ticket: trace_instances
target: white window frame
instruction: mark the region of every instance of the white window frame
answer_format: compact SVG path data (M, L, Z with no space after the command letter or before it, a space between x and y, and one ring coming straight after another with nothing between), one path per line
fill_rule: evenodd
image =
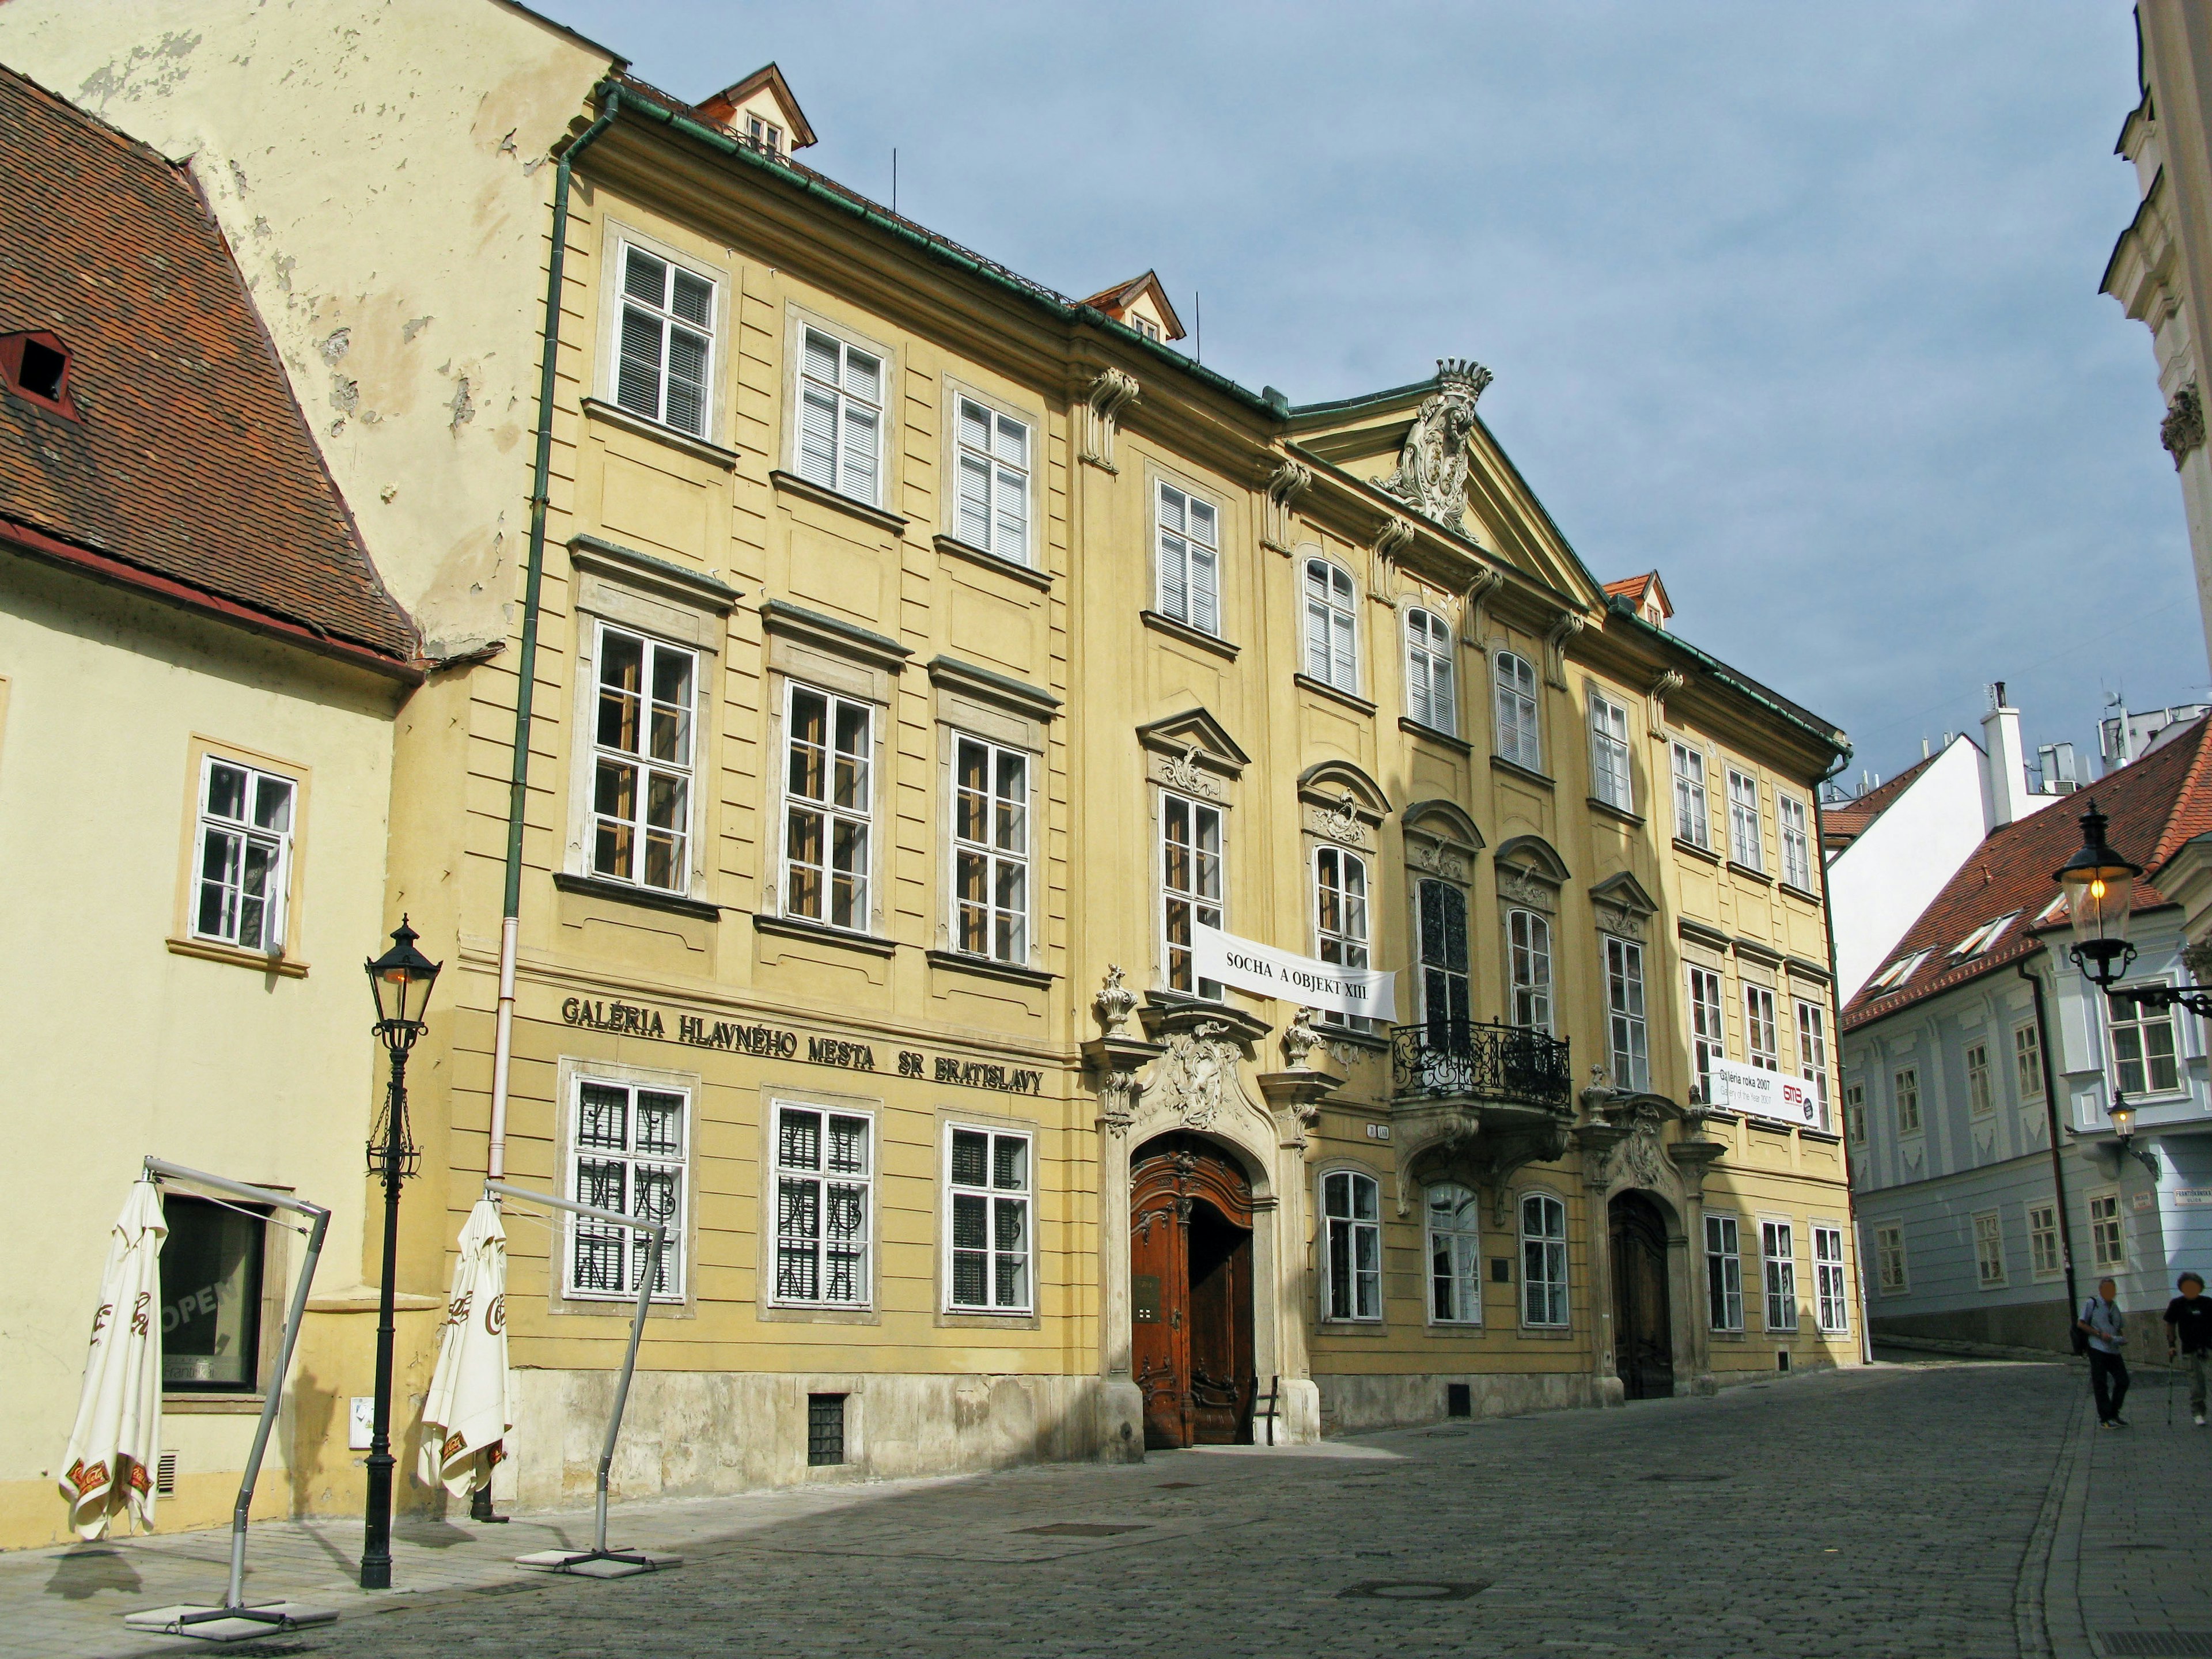
M1746 1328L1741 1271L1740 1227L1738 1217L1732 1212L1707 1210L1705 1215L1705 1244L1709 1329L1726 1333L1741 1333Z
M1799 1328L1799 1311L1796 1285L1795 1224L1784 1216L1759 1217L1765 1330L1773 1333L1795 1333Z
M1588 712L1591 771L1591 796L1601 803L1632 815L1635 809L1632 749L1629 743L1630 718L1627 708L1591 683L1587 687Z
M943 1145L944 1220L942 1308L947 1314L1024 1316L1036 1310L1036 1137L1031 1132L955 1121L946 1122ZM981 1182L961 1181L957 1169L957 1141L962 1135L983 1138L984 1177ZM985 1301L959 1300L959 1269L963 1261L981 1257ZM962 1200L981 1204L986 1219L981 1245L962 1243ZM1001 1182L1000 1146L1020 1146L1020 1179L1010 1186ZM1002 1270L1010 1261L1016 1265L1021 1291L1018 1299L1000 1300ZM1002 1243L1000 1219L1009 1212L1019 1217L1018 1244Z
M1642 1093L1649 1089L1649 1042L1646 990L1643 965L1643 947L1638 943L1610 933L1602 935L1607 982L1608 1061L1615 1086Z
M1987 1038L1979 1038L1964 1044L1962 1057L1966 1074L1968 1115L1973 1120L1994 1115L1996 1103Z
M1017 564L1035 566L1033 540L1036 425L963 388L951 388L951 432L953 487L950 493L951 532L956 540ZM975 444L970 423L978 418L985 427L985 444ZM1017 441L1019 455L1010 457L1006 448L1010 431ZM974 485L981 482L980 509ZM979 509L981 521L978 537L976 518Z
M876 1113L869 1108L770 1097L770 1192L763 1208L765 1300L770 1306L817 1310L866 1310L874 1307L878 1152ZM819 1293L828 1287L830 1245L828 1226L833 1187L859 1193L860 1225L850 1243L852 1296L836 1297ZM819 1119L812 1165L787 1158L785 1116L799 1113ZM863 1168L831 1170L831 1119L859 1123ZM786 1248L811 1243L810 1257L816 1296L785 1291L782 1283ZM787 1226L786 1186L814 1191L815 1231L811 1238Z
M1982 1291L2006 1288L2008 1277L2001 1210L1994 1208L1972 1212L1968 1220L1977 1268L1977 1287Z
M810 318L799 318L794 337L793 472L805 482L869 506L881 507L885 499L890 448L886 435L895 366L891 353L872 343L854 340ZM853 360L859 358L873 363L873 395L859 383ZM834 349L834 377L823 374L815 354L817 345Z
M2124 1219L2118 1186L2086 1191L2084 1198L2089 1224L2093 1267L2102 1274L2117 1274L2128 1266Z
M1479 1196L1470 1187L1448 1182L1428 1184L1423 1190L1428 1269L1427 1274L1429 1322L1432 1325L1480 1327L1483 1322L1481 1245ZM1449 1207L1439 1212L1440 1194ZM1449 1312L1439 1312L1439 1303L1449 1304Z
M1223 806L1164 789L1160 797L1157 885L1159 899L1158 921L1163 979L1167 988L1218 1000L1221 993L1218 983L1196 977L1194 958L1190 962L1188 985L1176 985L1176 952L1189 949L1174 943L1171 915L1178 904L1189 908L1193 945L1196 924L1225 928L1227 817ZM1189 855L1197 880L1193 889L1178 889L1170 884L1174 823L1179 807L1190 830ZM1213 825L1212 893L1208 896L1204 878L1206 857L1200 826L1209 817Z
M1341 967L1363 969L1370 966L1371 885L1366 860L1362 855L1331 843L1315 846L1311 866L1315 946L1318 959ZM1363 1031L1374 1023L1364 1018L1329 1013L1322 1016L1326 1023L1345 1024Z
M2031 1247L2031 1271L2033 1279L2042 1281L2060 1278L2063 1272L2063 1242L2059 1230L2057 1206L2055 1201L2029 1202L2025 1206L2026 1223Z
M1924 1121L1920 1103L1917 1065L1895 1068L1893 1073L1893 1115L1899 1137L1919 1135L1924 1132ZM1908 1120L1907 1105L1911 1108Z
M1778 788L1775 791L1784 884L1803 892L1813 892L1813 862L1810 851L1809 813L1802 799L1782 793Z
M1896 988L1910 979L1930 954L1929 951L1924 949L1897 958L1868 982L1867 989L1880 994Z
M951 949L958 954L1015 965L1028 965L1031 953L1031 920L1034 911L1030 823L1034 799L1036 755L953 728L948 832L951 844ZM984 788L980 797L965 785L970 752L982 760ZM972 799L979 799L985 823L983 840L967 835ZM970 898L964 878L971 868L981 872L981 899ZM1005 771L1010 765L1018 771L1015 794L1004 793ZM981 918L982 949L969 943L970 922ZM1008 880L1019 890L1012 903L1000 902Z
M299 778L216 752L203 755L195 798L195 829L187 912L189 936L260 955L282 956L288 937L295 841L302 790ZM210 803L217 771L240 776L241 811L237 816L216 812ZM264 789L282 792L282 823L262 823ZM258 854L261 860L261 892L251 893L249 864ZM258 903L258 927L250 937L247 927L249 908ZM218 907L210 927L208 907L211 887ZM210 856L220 866L210 874Z
M1676 839L1703 850L1711 851L1711 827L1705 753L1692 745L1675 738L1671 744Z
M876 886L873 872L878 723L883 711L871 702L793 678L786 682L778 786L781 797L777 846L779 910L783 916L844 932L865 934L872 932ZM793 787L793 757L800 744L795 712L802 696L823 701L822 795L805 795ZM792 830L800 817L818 821L817 860L794 857ZM836 802L836 772L841 759L859 762L858 806ZM840 746L841 714L850 709L865 716L862 745L857 751ZM857 834L861 845L857 867L840 870L835 862L839 828ZM817 880L815 912L810 913L799 902L796 884L802 872L812 872ZM852 901L848 922L836 921L836 877L844 876Z
M1729 817L1729 858L1735 864L1754 872L1764 872L1763 832L1759 780L1755 775L1731 766L1726 769Z
M1555 1194L1540 1189L1522 1194L1516 1205L1521 1257L1521 1323L1530 1329L1564 1329L1571 1326L1570 1266L1565 1202ZM1540 1218L1534 1231L1531 1227L1532 1209ZM1556 1212L1556 1230L1551 1224Z
M1908 1254L1905 1231L1902 1223L1877 1224L1873 1229L1877 1270L1877 1290L1882 1296L1904 1296L1911 1293Z
M1493 653L1492 672L1496 751L1498 757L1540 775L1543 772L1541 739L1540 679L1534 664L1513 651L1500 649Z
M1839 1224L1814 1221L1811 1224L1815 1273L1815 1328L1821 1334L1847 1334L1850 1327L1848 1278L1845 1267L1844 1231Z
M2112 1086L2131 1097L2156 1097L2186 1093L2188 1084L2185 1050L2176 1009L2152 1009L2112 996L2105 999ZM2172 1067L2173 1080L2161 1087L2155 1080L2154 1064L2162 1058ZM2168 1043L2163 1056L2151 1054L2148 1038L2162 1030ZM2123 1054L2124 1038L2134 1038L2136 1056L2131 1060ZM2140 1073L2137 1082L2127 1081L2131 1065Z
M633 629L600 621L595 626L588 720L591 751L584 867L594 877L651 890L682 895L691 891L702 653ZM610 643L616 640L637 646L640 681L635 691L637 748L607 742L605 719L609 698L628 699L634 694L609 679ZM609 812L601 784L611 772L625 769L635 775L629 817ZM659 666L670 659L684 664L685 698L681 704L657 696ZM673 788L681 793L672 825L653 823L653 798L659 788ZM628 836L628 857L621 869L602 862L602 842L612 828ZM671 754L654 754L659 724L664 714L678 722L678 739ZM667 849L670 881L654 881L650 874L656 837Z
M1506 912L1510 1022L1517 1027L1550 1034L1554 1031L1553 962L1551 919L1542 912L1516 907Z
M1380 1184L1375 1175L1361 1170L1340 1167L1324 1170L1319 1177L1321 1267L1320 1280L1321 1317L1328 1323L1380 1323L1383 1318ZM1344 1285L1337 1284L1338 1263L1346 1263ZM1365 1213L1361 1213L1361 1194L1365 1194ZM1361 1311L1363 1294L1366 1298L1366 1311ZM1361 1266L1364 1255L1371 1265Z
M1691 1019L1692 1054L1695 1083L1700 1099L1711 1104L1711 1061L1727 1059L1724 1004L1724 975L1720 970L1693 963L1687 964L1687 1001Z
M1359 695L1358 627L1359 592L1356 580L1340 565L1319 555L1305 555L1299 561L1304 672L1310 678L1355 696Z
M2016 1088L2022 1102L2040 1102L2045 1095L2039 1024L2033 1018L2013 1028L2014 1063Z
M1831 1125L1829 1073L1826 1035L1826 1011L1822 1004L1803 998L1794 1000L1793 1016L1798 1042L1800 1078L1814 1085L1820 1127L1826 1131Z
M1777 996L1772 988L1747 981L1743 988L1747 1063L1753 1067L1778 1072L1781 1069Z
M1407 608L1404 629L1407 659L1407 716L1414 722L1446 735L1456 737L1458 732L1455 646L1451 628L1441 615L1421 606Z
M1217 638L1222 635L1220 588L1220 510L1216 503L1162 477L1152 480L1156 608L1160 615Z
M688 1193L696 1130L692 1088L671 1081L603 1074L580 1066L570 1078L562 1190L568 1199L643 1218L666 1220L668 1230L652 1302L681 1304L686 1300L688 1255ZM563 1300L633 1303L650 1249L649 1236L569 1213L563 1218L560 1278ZM586 1144L586 1090L617 1091L623 1097L621 1145ZM678 1149L638 1147L637 1121L641 1095L674 1102L678 1124ZM584 1285L577 1272L579 1247L586 1239L611 1244L617 1261L618 1285L614 1287ZM665 1210L643 1205L635 1177L641 1169L673 1176ZM621 1199L584 1179L586 1157L592 1162L622 1168Z
M615 273L608 381L611 402L625 412L692 438L711 442L714 427L721 290L720 279L660 248L624 235L619 239ZM671 404L674 384L671 346L679 335L698 342L699 380L690 388L697 397L696 421L688 424ZM658 298L649 301L631 289L632 258L649 260L663 268ZM692 316L676 304L679 276L706 287L705 317ZM629 350L634 339L641 343L647 331L652 331L655 358L649 363ZM641 386L633 382L628 371L634 362L653 381L648 409Z
M1864 1084L1854 1082L1846 1085L1844 1093L1844 1115L1846 1135L1852 1144L1864 1146L1867 1139L1867 1121L1864 1101Z
M781 157L783 147L783 129L777 124L768 120L757 114L748 112L745 136L749 145L773 155Z

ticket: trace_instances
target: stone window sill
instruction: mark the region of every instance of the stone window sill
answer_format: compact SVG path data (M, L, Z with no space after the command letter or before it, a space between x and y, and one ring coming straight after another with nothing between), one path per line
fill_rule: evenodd
M739 459L736 452L638 415L617 404L588 396L582 400L582 409L589 419L615 427L665 444L712 464L724 471L734 471Z
M1644 827L1645 819L1630 809L1621 807L1613 803L1592 796L1587 798L1587 803L1591 809L1605 816L1638 829Z
M1302 672L1294 675L1294 683L1301 688L1334 701L1367 717L1371 717L1376 713L1376 706L1370 701L1307 674Z
M1492 755L1490 759L1492 769L1539 786L1548 791L1555 788L1554 781L1546 775L1501 756Z
M1146 610L1140 612L1140 618L1146 627L1234 661L1239 653L1240 647L1158 611Z
M165 942L169 953L289 978L305 978L309 972L308 964L284 956L249 951L213 941L170 936Z
M1453 735L1407 716L1400 718L1399 726L1401 730L1413 736L1448 748L1462 756L1472 757L1472 744Z
M933 543L938 551L1003 574L1044 591L1049 591L1054 579L1049 573L1015 562L947 534L938 534Z
M1719 854L1709 848L1678 836L1673 839L1673 846L1677 851L1689 855L1711 865L1718 866L1722 861Z
M866 953L887 957L894 954L897 947L893 940L842 929L804 919L756 913L752 922L757 932L830 944Z
M1820 894L1796 885L1785 880L1779 884L1782 892L1807 903L1817 906L1822 902Z
M1747 866L1731 858L1726 862L1731 873L1747 879L1769 885L1773 885L1773 878L1761 870Z
M1056 975L1023 965L956 951L933 949L926 951L927 962L938 968L1047 989L1055 981Z
M795 474L776 469L769 473L771 483L779 494L793 495L845 514L894 533L902 533L908 521L904 516L815 483Z
M258 1415L264 1407L265 1396L263 1393L241 1394L164 1390L159 1406L164 1414L191 1415Z
M561 891L713 921L720 920L720 907L710 902L587 874L560 872L553 873L553 884Z

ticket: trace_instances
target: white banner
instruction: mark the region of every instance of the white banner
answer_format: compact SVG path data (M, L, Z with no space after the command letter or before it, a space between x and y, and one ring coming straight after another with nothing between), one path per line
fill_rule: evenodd
M1710 1062L1709 1103L1716 1108L1817 1128L1820 1127L1817 1096L1811 1083L1784 1073L1716 1058Z
M1194 966L1196 976L1321 1011L1389 1022L1395 1018L1394 970L1346 968L1247 940L1201 924L1194 926Z

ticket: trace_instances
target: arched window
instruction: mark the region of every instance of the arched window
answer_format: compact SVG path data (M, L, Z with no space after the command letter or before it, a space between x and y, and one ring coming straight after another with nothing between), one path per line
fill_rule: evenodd
M1322 1176L1323 1245L1323 1308L1325 1319L1373 1321L1381 1319L1379 1187L1373 1176L1356 1171L1337 1170Z
M1521 1206L1523 1323L1532 1327L1564 1327L1568 1324L1566 1217L1564 1202L1549 1194L1534 1193L1523 1197Z
M1425 1193L1431 1273L1431 1312L1435 1322L1480 1324L1481 1321L1480 1230L1476 1194L1455 1182L1430 1185Z
M1509 651L1499 651L1493 659L1496 714L1496 752L1500 758L1532 770L1541 771L1536 672L1529 661Z
M1323 558L1310 557L1304 562L1305 661L1308 676L1355 696L1358 691L1356 645L1356 603L1354 582L1347 572Z
M1430 611L1416 608L1407 612L1407 714L1415 722L1450 735L1456 735L1456 706L1450 629L1443 618Z

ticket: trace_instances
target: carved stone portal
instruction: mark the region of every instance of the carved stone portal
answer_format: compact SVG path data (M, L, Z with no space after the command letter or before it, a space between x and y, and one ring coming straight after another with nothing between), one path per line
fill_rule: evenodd
M1456 530L1463 517L1468 465L1468 445L1476 423L1475 404L1492 377L1490 371L1470 360L1446 359L1438 362L1438 390L1421 404L1413 428L1403 444L1396 471L1379 486L1437 524Z
M1242 1046L1229 1035L1229 1027L1223 1022L1204 1019L1188 1030L1170 1033L1142 1094L1145 1107L1164 1106L1191 1130L1208 1129L1228 1105L1240 1102L1255 1110L1260 1109L1244 1096L1237 1069Z

